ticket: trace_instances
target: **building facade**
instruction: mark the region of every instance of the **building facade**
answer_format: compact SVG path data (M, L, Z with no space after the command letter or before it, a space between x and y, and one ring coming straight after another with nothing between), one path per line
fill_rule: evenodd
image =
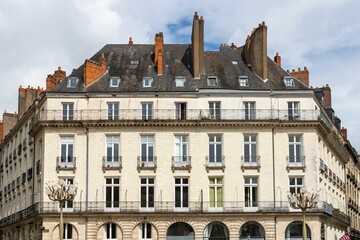
M68 76L60 68L46 78L46 91L19 88L19 105L26 106L17 116L16 124L3 129L4 138L0 146L1 159L0 226L2 239L59 239L59 203L50 201L45 192L46 185L56 183L60 178L67 184L76 184L78 188L74 201L66 202L64 208L64 239L233 239L301 239L302 213L289 206L288 194L300 192L302 187L319 195L316 206L306 212L307 239L338 239L347 231L350 224L348 205L346 165L350 157L338 123L325 106L328 98L326 89L309 89L307 69L291 73L283 70L278 54L273 61L267 56L267 26L263 22L251 33L242 47L222 45L219 51L204 51L204 19L194 14L191 44L165 44L162 32L155 35L155 44L149 45L136 44L130 39L128 44L107 45Z

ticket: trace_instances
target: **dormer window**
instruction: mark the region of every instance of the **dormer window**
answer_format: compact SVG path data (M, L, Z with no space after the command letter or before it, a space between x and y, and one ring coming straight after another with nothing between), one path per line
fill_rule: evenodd
M210 76L207 78L207 82L208 86L218 86L218 80L217 76Z
M239 82L240 87L248 87L249 85L248 80L248 76L239 76L238 80Z
M76 88L77 84L79 80L77 77L69 77L68 80L67 84L67 88Z
M131 63L129 64L134 65L138 65L139 64L139 60L131 60Z
M233 65L237 65L239 63L235 60L233 60L232 63Z
M150 87L152 86L153 78L151 77L145 77L142 79L142 83L144 88L146 87Z
M185 86L186 78L182 76L176 76L175 79L175 86L178 87L183 87Z
M294 78L289 76L284 76L283 81L284 79L284 84L287 86L295 86Z
M109 83L109 87L119 87L119 85L121 81L120 77L110 77Z

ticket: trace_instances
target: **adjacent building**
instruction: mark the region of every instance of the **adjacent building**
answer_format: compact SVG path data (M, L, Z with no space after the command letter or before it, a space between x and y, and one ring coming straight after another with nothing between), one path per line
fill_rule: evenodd
M348 203L359 197L350 175L357 160L357 155L340 129L340 121L326 105L331 99L327 86L315 89L309 87L309 74L307 69L289 72L282 69L280 55L276 55L273 62L267 55L267 26L263 22L248 36L243 47L221 45L219 51L204 51L204 19L195 12L190 44L164 44L164 33L155 34L155 44L134 44L131 38L127 44L108 44L68 75L60 68L46 78L46 89L19 88L19 113L3 115L3 140L0 145L1 163L0 176L0 239L59 239L59 204L51 201L45 193L46 184L52 184L60 179L69 184L76 184L78 188L74 201L66 202L64 210L64 239L147 239L301 239L302 213L288 205L288 194L298 193L303 186L310 192L318 192L317 207L308 210L306 217L308 239L338 239L351 227L358 230L358 206L350 211ZM346 171L346 164L352 161L352 165Z

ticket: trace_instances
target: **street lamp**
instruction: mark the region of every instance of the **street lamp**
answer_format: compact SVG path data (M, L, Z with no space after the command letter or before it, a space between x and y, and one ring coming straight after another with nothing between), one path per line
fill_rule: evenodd
M63 209L66 201L71 201L74 199L77 192L77 188L78 187L73 184L66 184L64 180L60 179L57 184L49 183L46 184L46 186L45 191L48 196L50 200L59 202L60 212L60 217L59 230L60 238L58 239L62 240L63 238L63 230L64 232L63 225Z
M318 194L316 193L310 193L306 191L305 187L300 188L300 193L292 193L288 194L288 200L291 207L296 209L300 209L302 212L303 219L302 232L302 236L303 240L306 240L307 236L306 232L305 213L307 209L316 207L318 200Z

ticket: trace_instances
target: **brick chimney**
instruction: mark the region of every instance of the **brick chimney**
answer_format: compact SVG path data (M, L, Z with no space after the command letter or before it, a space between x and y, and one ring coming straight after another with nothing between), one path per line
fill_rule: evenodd
M163 34L164 33L160 32L155 35L155 46L154 55L155 53L154 60L155 65L156 63L158 75L162 75L163 73L163 42L164 42L163 38Z
M53 89L58 83L66 78L66 72L62 70L61 71L61 67L58 67L58 69L54 71L54 74L48 74L46 80L46 91L49 91Z
M263 21L259 26L252 31L251 35L247 37L244 48L243 52L243 56L246 64L251 67L252 71L265 81L268 77L267 64L267 27Z
M104 53L102 53L100 59L99 57L99 62L98 62L91 60L85 60L84 75L84 85L87 86L94 82L96 80L100 78L106 72L107 66L106 60L104 56Z
M132 37L129 37L129 42L128 43L129 45L133 45L133 41Z
M297 71L294 70L294 68L290 74L295 78L302 82L305 86L309 87L309 70L308 72L307 67L304 67L304 70L301 70L299 67Z
M199 17L197 12L195 12L193 20L192 33L192 65L193 75L195 79L200 79L200 74L205 74L204 59L204 20L202 16L199 20Z
M274 57L274 61L280 68L281 66L281 57L278 52L277 54L276 52L276 56Z
M346 139L347 141L347 129L343 127L341 129L341 135L345 141Z
M37 88L33 88L29 86L26 88L22 88L22 86L20 86L18 90L18 112L19 120L23 115L33 103L35 100L43 90L43 89L39 87Z
M0 141L2 141L4 136L3 135L3 123L4 122L0 121Z
M322 87L321 90L322 90L324 94L323 105L325 109L330 109L332 108L331 91L331 90L328 84L325 85L327 86Z

